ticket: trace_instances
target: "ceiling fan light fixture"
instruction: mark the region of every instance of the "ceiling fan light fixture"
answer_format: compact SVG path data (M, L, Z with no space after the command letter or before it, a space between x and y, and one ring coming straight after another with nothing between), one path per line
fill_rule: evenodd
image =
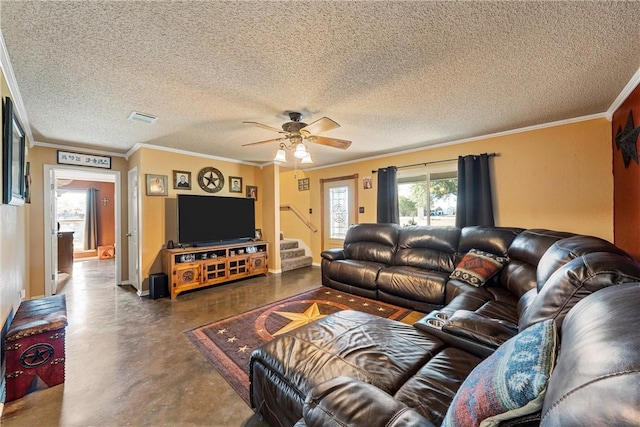
M306 147L303 143L299 143L298 145L297 143L294 153L294 157L298 158L296 159L301 159L305 158L308 154Z
M302 158L301 163L302 164L312 164L313 162L310 152L309 154L308 152L306 156Z
M273 160L277 162L281 162L283 163L287 161L286 157L286 153L284 149L282 147L277 151L276 155Z

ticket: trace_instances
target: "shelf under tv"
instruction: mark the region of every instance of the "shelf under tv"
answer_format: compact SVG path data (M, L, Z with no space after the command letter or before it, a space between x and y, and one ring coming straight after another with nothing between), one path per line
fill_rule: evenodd
M229 243L185 248L163 249L161 255L163 272L168 275L169 288L171 299L175 299L179 293L186 291L225 283L237 279L263 274L268 275L268 243L263 241L247 241L240 243Z

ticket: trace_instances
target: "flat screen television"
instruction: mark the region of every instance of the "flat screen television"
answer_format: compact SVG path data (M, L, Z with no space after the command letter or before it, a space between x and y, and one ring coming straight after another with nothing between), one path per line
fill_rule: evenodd
M179 243L183 245L200 246L231 242L242 242L255 238L255 198L245 198L178 194L177 199L177 238Z

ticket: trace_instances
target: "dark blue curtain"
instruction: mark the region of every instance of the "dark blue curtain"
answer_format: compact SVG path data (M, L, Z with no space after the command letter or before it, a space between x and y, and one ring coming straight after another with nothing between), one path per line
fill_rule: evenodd
M377 173L378 179L377 184L377 223L392 223L399 224L399 210L398 203L397 180L397 167L393 166L389 166L389 167L378 169Z
M489 155L485 153L478 156L462 156L458 158L458 190L456 220L456 226L461 227L474 225L487 226L494 226L494 221L489 164Z

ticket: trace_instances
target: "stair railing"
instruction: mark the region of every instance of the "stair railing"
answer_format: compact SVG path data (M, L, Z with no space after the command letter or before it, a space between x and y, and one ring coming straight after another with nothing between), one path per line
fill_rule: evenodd
M280 208L281 211L290 211L294 213L313 233L317 232L317 228L307 219L304 216L295 206L288 204L284 205L281 205Z

